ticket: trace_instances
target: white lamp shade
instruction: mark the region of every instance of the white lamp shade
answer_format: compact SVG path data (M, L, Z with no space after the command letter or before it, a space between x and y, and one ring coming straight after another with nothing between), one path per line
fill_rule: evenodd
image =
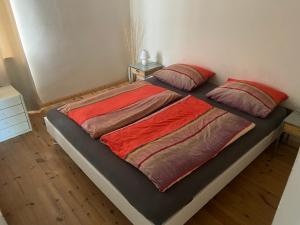
M148 50L147 52L144 48L144 50L142 50L140 54L140 58L142 65L146 66L148 62L149 55Z
M145 49L141 51L140 54L140 59L143 60L148 59L149 58L149 54L147 50L146 51Z

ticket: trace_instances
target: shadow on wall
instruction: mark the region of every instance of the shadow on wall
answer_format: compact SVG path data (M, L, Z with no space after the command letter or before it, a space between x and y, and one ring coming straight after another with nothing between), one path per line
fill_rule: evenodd
M163 57L161 52L159 52L161 51L157 52L155 61L161 64L163 63Z
M33 81L31 77L31 74L28 73L28 68L24 65L19 64L14 58L8 58L4 59L4 66L6 70L7 75L10 81L10 84L16 88L23 95L26 106L28 110L36 110L40 109L40 101L36 92L36 90Z
M3 60L0 60L0 86L4 86L9 84L9 80L6 73L3 62Z

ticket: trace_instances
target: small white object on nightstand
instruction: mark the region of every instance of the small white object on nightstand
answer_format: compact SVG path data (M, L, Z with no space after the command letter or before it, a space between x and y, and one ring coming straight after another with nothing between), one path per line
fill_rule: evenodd
M148 60L150 57L148 52L144 49L143 49L140 54L140 57L141 63L144 67L145 66L148 64Z
M17 136L23 134L32 130L32 129L26 108L24 103L23 96L15 89L11 86L0 87L0 142L4 141Z

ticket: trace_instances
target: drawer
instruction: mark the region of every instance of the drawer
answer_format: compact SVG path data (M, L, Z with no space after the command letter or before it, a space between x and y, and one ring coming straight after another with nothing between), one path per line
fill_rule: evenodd
M21 104L21 97L19 96L13 96L15 97L8 98L0 101L0 110L13 106L20 104Z
M15 116L10 117L6 119L0 120L0 130L7 128L20 123L25 122L27 121L27 117L26 117L25 113L21 113L23 114L19 114Z
M23 132L30 129L29 126L28 122L23 122L19 124L18 124L2 130L0 130L0 141L2 141L15 136L22 133Z
M145 80L147 78L144 76L136 75L136 80Z
M131 73L136 75L137 76L145 76L145 72L142 71L135 68L131 67Z
M284 132L289 134L292 135L299 137L300 137L300 127L297 127L292 125L288 123L284 123L283 130Z
M1 110L0 111L0 120L5 119L9 117L14 116L16 115L24 112L23 105L21 104L14 106Z

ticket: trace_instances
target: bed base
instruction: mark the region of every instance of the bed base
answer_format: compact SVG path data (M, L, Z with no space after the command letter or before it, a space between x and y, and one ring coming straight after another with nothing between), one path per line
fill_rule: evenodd
M267 136L258 143L250 150L220 175L211 182L194 197L192 201L187 204L162 224L166 225L181 225L186 222L195 214L211 199L230 182L243 170L258 156L278 137L281 128L279 127L274 130ZM48 132L69 156L91 180L110 200L133 224L140 225L140 224L147 225L153 224L128 202L126 198L91 164L80 153L60 132L46 117L44 118Z

